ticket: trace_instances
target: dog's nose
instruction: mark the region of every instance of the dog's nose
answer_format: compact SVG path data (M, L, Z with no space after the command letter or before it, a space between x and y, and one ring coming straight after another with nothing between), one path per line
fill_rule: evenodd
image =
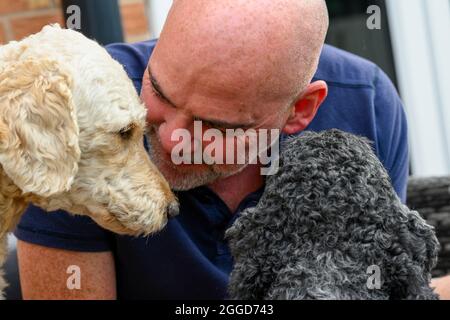
M169 219L174 217L178 215L179 213L179 206L177 202L172 202L167 208L167 216Z

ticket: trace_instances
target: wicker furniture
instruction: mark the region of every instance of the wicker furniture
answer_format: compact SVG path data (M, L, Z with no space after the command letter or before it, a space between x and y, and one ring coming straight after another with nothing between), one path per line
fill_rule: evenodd
M437 277L450 274L450 177L436 177L434 178L411 178L408 184L408 192L407 203L410 208L418 211L431 225L435 226L438 239L441 245L438 264L433 272L433 276Z

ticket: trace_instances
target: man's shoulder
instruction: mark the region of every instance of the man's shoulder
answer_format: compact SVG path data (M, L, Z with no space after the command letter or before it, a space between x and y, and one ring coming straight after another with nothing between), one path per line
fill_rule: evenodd
M132 43L115 43L105 46L105 48L112 57L124 65L141 66L143 65L146 66L156 44L157 40L148 40L140 42Z
M105 48L111 56L111 57L117 61L123 66L129 77L133 82L138 92L140 92L142 78L148 64L149 59L157 42L156 40L150 40L134 43L114 43L106 46Z
M314 77L315 80L325 80L329 85L356 86L372 86L379 75L380 71L376 64L356 55L329 45L325 45L322 51L319 64L318 69Z

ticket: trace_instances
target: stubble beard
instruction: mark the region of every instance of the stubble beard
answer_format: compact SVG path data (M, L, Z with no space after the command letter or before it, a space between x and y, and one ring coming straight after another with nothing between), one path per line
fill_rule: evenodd
M193 189L201 186L208 185L217 181L237 174L246 168L248 164L242 165L210 165L202 164L198 165L194 164L182 166L175 165L163 150L161 144L157 131L157 127L153 126L149 126L146 135L150 147L149 154L151 160L166 179L173 190L178 191L184 191Z

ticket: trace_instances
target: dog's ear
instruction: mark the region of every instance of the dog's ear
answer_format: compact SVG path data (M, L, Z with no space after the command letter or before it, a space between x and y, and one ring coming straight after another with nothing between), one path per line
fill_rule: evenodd
M44 197L69 190L78 168L80 153L78 142L79 131L71 91L72 81L68 72L63 70L58 62L47 59L30 59L3 64L0 69L0 163L6 173L19 188L25 193L31 193Z

